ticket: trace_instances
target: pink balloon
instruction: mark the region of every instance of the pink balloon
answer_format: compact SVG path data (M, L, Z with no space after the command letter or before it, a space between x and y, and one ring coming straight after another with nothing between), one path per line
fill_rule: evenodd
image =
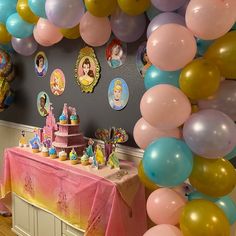
M42 46L46 47L51 46L54 44L52 43L43 41L40 37L37 31L37 27L36 24L33 31L33 35L36 42Z
M227 33L231 29L235 22L235 13L236 9L235 4L235 0L216 0L212 1L200 0L191 0L187 8L186 13L186 23L188 28L199 38L206 40L212 40L220 37Z
M36 26L36 38L40 38L42 43L43 42L46 45L52 45L57 43L62 40L63 36L60 31L60 29L51 23L46 19L42 18L40 18L37 23Z
M181 133L180 129L176 128L175 129L167 130L166 131L160 130L152 126L142 118L140 118L137 122L134 128L133 134L136 144L142 149L146 149L147 146L153 141L161 137L170 137L179 138L181 137Z
M166 24L161 26L150 35L147 42L147 53L148 57L152 64L153 64L158 68L162 70L170 71L174 71L178 70L182 68L194 58L197 50L196 42L192 33L185 27L178 24Z
M151 125L161 130L175 129L181 125L187 120L191 113L191 105L188 99L184 93L179 89L171 85L165 84L160 84L162 85L157 85L151 88L145 92L141 100L140 107L141 113L144 119Z
M86 12L82 18L80 22L80 33L82 38L88 45L93 46L101 46L105 44L109 39L111 34L111 27L110 22L108 17L96 17L92 15L88 12Z
M153 227L146 232L143 236L183 236L183 235L180 230L176 227L172 225L164 224L160 225L158 225Z
M180 216L183 208L187 201L187 199L183 197L175 191L168 188L160 188L151 193L152 194L148 197L147 204L147 212L150 219L156 224L166 224L175 225L179 223Z

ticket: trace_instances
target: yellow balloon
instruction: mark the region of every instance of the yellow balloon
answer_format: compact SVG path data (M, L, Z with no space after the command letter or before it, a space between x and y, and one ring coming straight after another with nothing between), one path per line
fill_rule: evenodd
M218 39L209 47L204 56L204 58L211 60L211 61L217 65L220 71L222 76L226 78L231 78L236 79L236 42L236 30L228 33L222 37Z
M196 59L194 60L186 66L184 68L181 72L179 82L180 88L189 98L197 100L206 98L215 94L218 89L220 84L221 78L220 72L216 65L211 62L208 60L201 58L200 59Z
M180 220L180 228L184 236L230 236L230 225L225 215L222 210L213 203L209 201L200 199L198 200L193 200L187 203L184 208Z
M5 26L5 25L0 23L0 43L2 44L6 44L11 41L11 36L8 32Z
M145 173L143 168L142 161L140 161L138 168L138 175L141 181L145 186L147 188L150 190L154 191L155 190L159 188L159 186L157 185L148 178Z
M64 29L60 29L61 32L64 37L70 39L76 39L80 37L80 32L79 23L78 25L74 26L76 27Z
M218 159L207 159L199 156L195 156L194 159L193 169L191 174L189 178L191 185L199 191L203 193L212 197L219 197L224 196L230 193L234 188L236 184L236 172L233 165L229 161L222 158Z
M117 6L117 0L85 0L85 5L88 11L93 15L99 17L104 17L108 16L114 12Z
M137 15L141 14L147 10L150 6L150 0L118 0L118 3L120 7L122 10L123 11L129 15Z
M28 4L28 0L18 0L16 9L18 13L21 17L24 20L29 23L33 24L37 23L37 22L39 18L39 17L34 14L31 10Z

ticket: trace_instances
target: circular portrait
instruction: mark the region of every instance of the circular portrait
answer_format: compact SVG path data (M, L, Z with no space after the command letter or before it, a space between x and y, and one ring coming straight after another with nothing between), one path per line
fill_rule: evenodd
M137 68L141 76L144 78L145 74L147 70L152 64L149 60L147 55L146 48L146 42L144 42L139 46L136 57L136 62Z
M48 61L46 56L44 52L38 52L36 56L35 57L35 71L37 75L37 76L42 78L45 77L48 69Z
M127 45L119 40L120 39L113 39L107 44L106 51L106 59L110 67L115 68L119 67L124 64L126 58L127 52Z
M127 105L129 97L129 91L127 83L122 79L120 78L114 78L110 83L108 91L108 98L110 106L115 110L121 110Z
M60 69L55 69L52 73L50 79L50 85L51 91L54 95L58 96L62 94L64 92L65 88L65 77L63 71Z
M50 101L49 97L46 92L42 91L38 94L37 99L37 106L39 114L44 117L48 115L50 107Z

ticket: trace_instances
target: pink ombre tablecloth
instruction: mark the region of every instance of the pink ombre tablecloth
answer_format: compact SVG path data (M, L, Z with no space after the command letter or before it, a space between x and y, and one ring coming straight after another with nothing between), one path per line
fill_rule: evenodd
M0 186L0 198L4 198L9 192L13 192L25 199L34 205L49 211L64 221L73 225L77 228L85 230L85 236L141 236L146 230L146 222L145 199L144 189L138 179L137 170L129 162L121 162L121 170L111 170L107 167L97 170L89 166L83 166L81 165L71 166L70 161L62 162L43 157L39 154L34 154L28 149L17 148L12 148L6 149L4 155L4 166Z

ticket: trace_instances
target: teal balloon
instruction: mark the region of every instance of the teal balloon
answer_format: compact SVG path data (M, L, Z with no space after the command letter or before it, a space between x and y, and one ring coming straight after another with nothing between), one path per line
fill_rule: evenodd
M232 30L236 30L236 22L231 29Z
M198 55L203 56L209 47L214 41L212 40L203 40L198 38L197 41L197 51Z
M235 223L236 221L236 205L234 201L228 196L226 196L219 198L213 198L211 197L196 191L196 192L191 193L188 195L188 199L189 201L197 199L205 199L215 203L225 214L227 218L231 225Z
M28 23L21 18L18 13L15 13L8 17L6 24L7 31L13 36L17 38L26 38L32 35L34 27L34 25Z
M17 0L0 0L0 22L5 25L8 17L14 13L16 12L16 10Z
M158 139L150 144L145 150L143 160L143 165L145 173L149 178L151 180L160 186L171 187L179 185L187 179L191 173L193 165L193 155L191 151L184 141L174 138L170 138L166 137Z
M153 65L149 67L145 74L144 80L144 84L146 89L147 90L155 86L155 85L164 84L169 84L179 88L179 78L181 71L163 71L157 68Z
M47 18L46 15L45 6L46 0L28 0L28 4L33 13L38 16L43 18Z
M150 7L146 12L146 14L150 21L154 18L156 18L154 17L161 13L161 11L160 11L151 5Z
M224 157L225 159L230 160L234 158L235 156L236 158L236 146L231 152Z

